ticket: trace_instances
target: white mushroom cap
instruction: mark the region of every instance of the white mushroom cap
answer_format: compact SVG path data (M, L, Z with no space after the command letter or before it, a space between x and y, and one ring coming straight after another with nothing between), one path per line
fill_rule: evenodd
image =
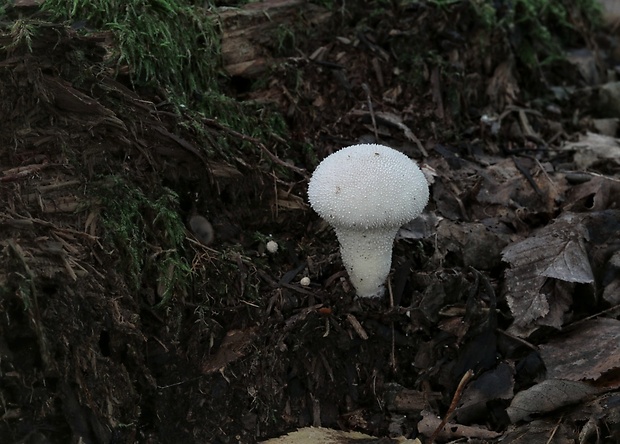
M272 254L277 252L279 247L278 243L272 240L271 240L267 242L266 247L267 251Z
M427 183L421 171L415 162L402 153L386 146L374 144L362 144L347 147L332 154L323 160L314 172L309 185L308 196L314 210L332 225L365 228L374 228L401 225L419 216L428 202L429 192Z
M383 295L383 284L390 270L393 240L400 226L419 216L428 202L429 196L428 183L416 163L399 151L378 144L361 144L347 147L332 154L323 160L314 172L309 184L308 195L311 206L324 219L334 227L341 246L341 256L358 295L363 298Z
M194 215L190 218L189 223L190 227L195 236L205 245L209 245L213 242L214 238L214 230L211 224L207 219L202 216L198 215Z

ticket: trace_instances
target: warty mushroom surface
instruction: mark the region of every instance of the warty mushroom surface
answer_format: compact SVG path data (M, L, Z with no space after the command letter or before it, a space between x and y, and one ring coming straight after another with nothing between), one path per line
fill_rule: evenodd
M429 196L428 184L422 172L415 162L399 151L379 144L360 144L344 148L325 158L316 169L309 183L308 198L313 209L334 228L340 244L341 257L359 297L378 297L384 294L384 284L390 269L393 241L400 227L405 223L419 216L428 202Z

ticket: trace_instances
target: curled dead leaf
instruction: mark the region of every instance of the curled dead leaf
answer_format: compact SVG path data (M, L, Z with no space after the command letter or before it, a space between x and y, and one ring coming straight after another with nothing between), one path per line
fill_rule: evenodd
M510 268L505 273L505 284L504 293L514 320L509 332L525 337L542 325L560 328L564 321L564 314L572 302L572 283L591 284L595 281L585 243L589 233L583 223L585 216L568 213L525 240L509 246L502 251L502 259L510 264Z
M511 422L515 423L520 421L529 419L531 415L550 412L565 406L577 403L596 393L596 389L588 384L580 382L556 379L548 379L525 390L518 393L513 399L510 405L506 410Z
M481 426L471 426L452 423L447 423L441 430L438 437L444 439L472 438L481 439L493 439L499 437L501 434L497 432L489 430ZM442 419L427 411L422 411L422 419L418 424L418 431L425 436L432 436L435 431L442 421Z
M306 427L281 437L270 439L261 443L266 444L353 444L357 443L362 444L378 444L386 441L382 438L378 438L358 432L348 432L326 428L316 427ZM396 438L393 442L404 444L422 444L419 439Z
M596 380L606 373L620 368L620 321L614 319L600 318L584 323L564 337L559 337L540 347L542 357L546 365L548 378L560 378L573 381L588 380Z

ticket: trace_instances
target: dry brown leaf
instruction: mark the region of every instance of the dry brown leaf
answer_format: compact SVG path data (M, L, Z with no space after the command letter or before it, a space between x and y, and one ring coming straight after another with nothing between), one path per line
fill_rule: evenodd
M439 244L439 252L444 257L449 253L453 253L462 258L464 265L473 267L480 270L489 270L497 267L501 260L502 249L510 242L510 236L490 230L485 224L472 222L465 224L455 223L447 219L440 221L437 227L437 236Z
M557 420L537 420L529 423L525 423L508 431L502 438L502 444L576 444L573 438L574 434L570 427L558 422Z
M514 267L529 266L534 268L537 276L553 278L567 282L592 283L594 279L585 247L585 241L588 237L585 227L577 220L575 224L570 218L564 218L540 231L536 235L516 244L507 247L503 252L503 259Z
M574 186L567 195L567 202L564 208L575 212L586 211L600 211L612 208L620 208L620 181L606 177L593 175L587 182Z
M596 393L596 389L586 383L556 379L548 379L525 390L518 393L513 399L506 411L512 423L516 423L522 420L528 420L531 414L535 414L551 412L565 406L577 403Z
M493 439L499 437L501 434L497 432L489 430L481 426L469 426L452 423L447 423L441 430L438 437L444 439L472 438L485 439ZM422 411L422 419L418 424L418 430L422 435L431 437L443 420L432 413L427 411Z
M563 146L563 150L575 150L574 161L578 169L582 170L586 170L596 163L602 161L620 164L620 146L619 139L595 133L588 132L581 136L577 142L572 142L568 143Z
M212 162L208 165L210 165L210 170L211 174L215 177L222 178L240 178L244 177L243 173L242 173L235 167L231 165L225 163L219 162Z
M514 319L513 324L510 329L511 333L526 337L539 326L544 325L560 328L563 322L563 314L572 302L571 289L573 283L594 283L594 278L585 246L585 241L588 236L585 226L581 223L584 216L574 215L568 213L549 226L545 227L533 236L504 249L502 253L504 261L509 263L511 268L505 272L505 296ZM557 280L552 282L549 278Z
M488 413L487 402L500 399L510 399L513 397L514 379L514 367L506 363L501 363L494 369L488 371L479 376L475 381L468 385L463 394L460 405L455 412L457 418L460 422L469 423L477 421L484 418Z
M587 85L595 85L600 83L600 78L599 74L597 57L594 52L586 48L580 48L567 51L566 56L567 61L581 74L581 76L585 81Z
M424 213L417 218L402 226L397 235L397 239L425 239L435 234L437 226L444 219L433 212L431 213Z
M616 305L620 304L620 251L616 251L610 259L607 265L609 277L609 280L603 282L604 286L603 299L612 305Z
M541 354L547 368L547 374L549 378L559 378L573 381L588 380L598 380L604 373L620 368L620 321L613 319L601 318L586 322L565 336L553 340L547 344L540 346Z
M277 199L273 202L277 205L278 209L289 210L307 210L308 206L303 198L285 191L278 189Z
M491 103L493 103L497 109L503 109L514 102L520 91L519 86L514 74L514 63L512 60L508 60L498 65L488 85L486 92L489 97Z
M262 442L264 444L346 444L350 443L371 444L375 443L378 444L385 441L383 439L357 432L348 432L326 428L314 427L306 427L281 437L267 440ZM420 439L410 439L398 438L394 441L404 444L421 444Z
M403 387L396 383L390 383L386 385L385 397L386 407L390 412L394 412L417 415L429 405L429 402L434 402L442 398L438 392L427 392L410 389Z
M520 184L526 180L518 171L514 163L511 159L504 159L479 172L483 180L483 184L478 193L477 199L480 203L505 205L510 206L517 206L513 198L516 190L523 188Z
M616 392L610 392L597 397L594 400L576 408L563 418L568 423L573 421L583 424L579 432L579 444L593 443L597 441L597 436L600 442L602 430L607 442L620 442L620 393Z
M486 168L477 171L483 180L475 199L482 204L492 204L515 209L524 208L530 213L552 213L557 207L557 202L563 197L565 185L547 172L542 170L540 164L527 158L518 158L520 159L506 158ZM529 180L524 173L528 172Z
M592 119L592 126L597 133L608 136L613 136L616 134L620 120L620 119L616 118L602 118L598 119Z
M233 362L242 357L248 352L248 347L255 337L257 328L252 327L244 330L232 330L228 331L216 353L203 365L202 370L203 374L208 374L220 371L226 367L229 363Z

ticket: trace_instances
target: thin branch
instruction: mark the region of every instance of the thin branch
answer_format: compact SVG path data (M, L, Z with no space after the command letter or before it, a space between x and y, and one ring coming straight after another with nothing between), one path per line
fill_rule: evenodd
M466 386L471 379L474 375L474 371L470 369L465 373L461 379L458 385L449 408L441 422L431 436L429 444L432 444L438 436L441 431L450 419L460 400L462 396L464 390Z

